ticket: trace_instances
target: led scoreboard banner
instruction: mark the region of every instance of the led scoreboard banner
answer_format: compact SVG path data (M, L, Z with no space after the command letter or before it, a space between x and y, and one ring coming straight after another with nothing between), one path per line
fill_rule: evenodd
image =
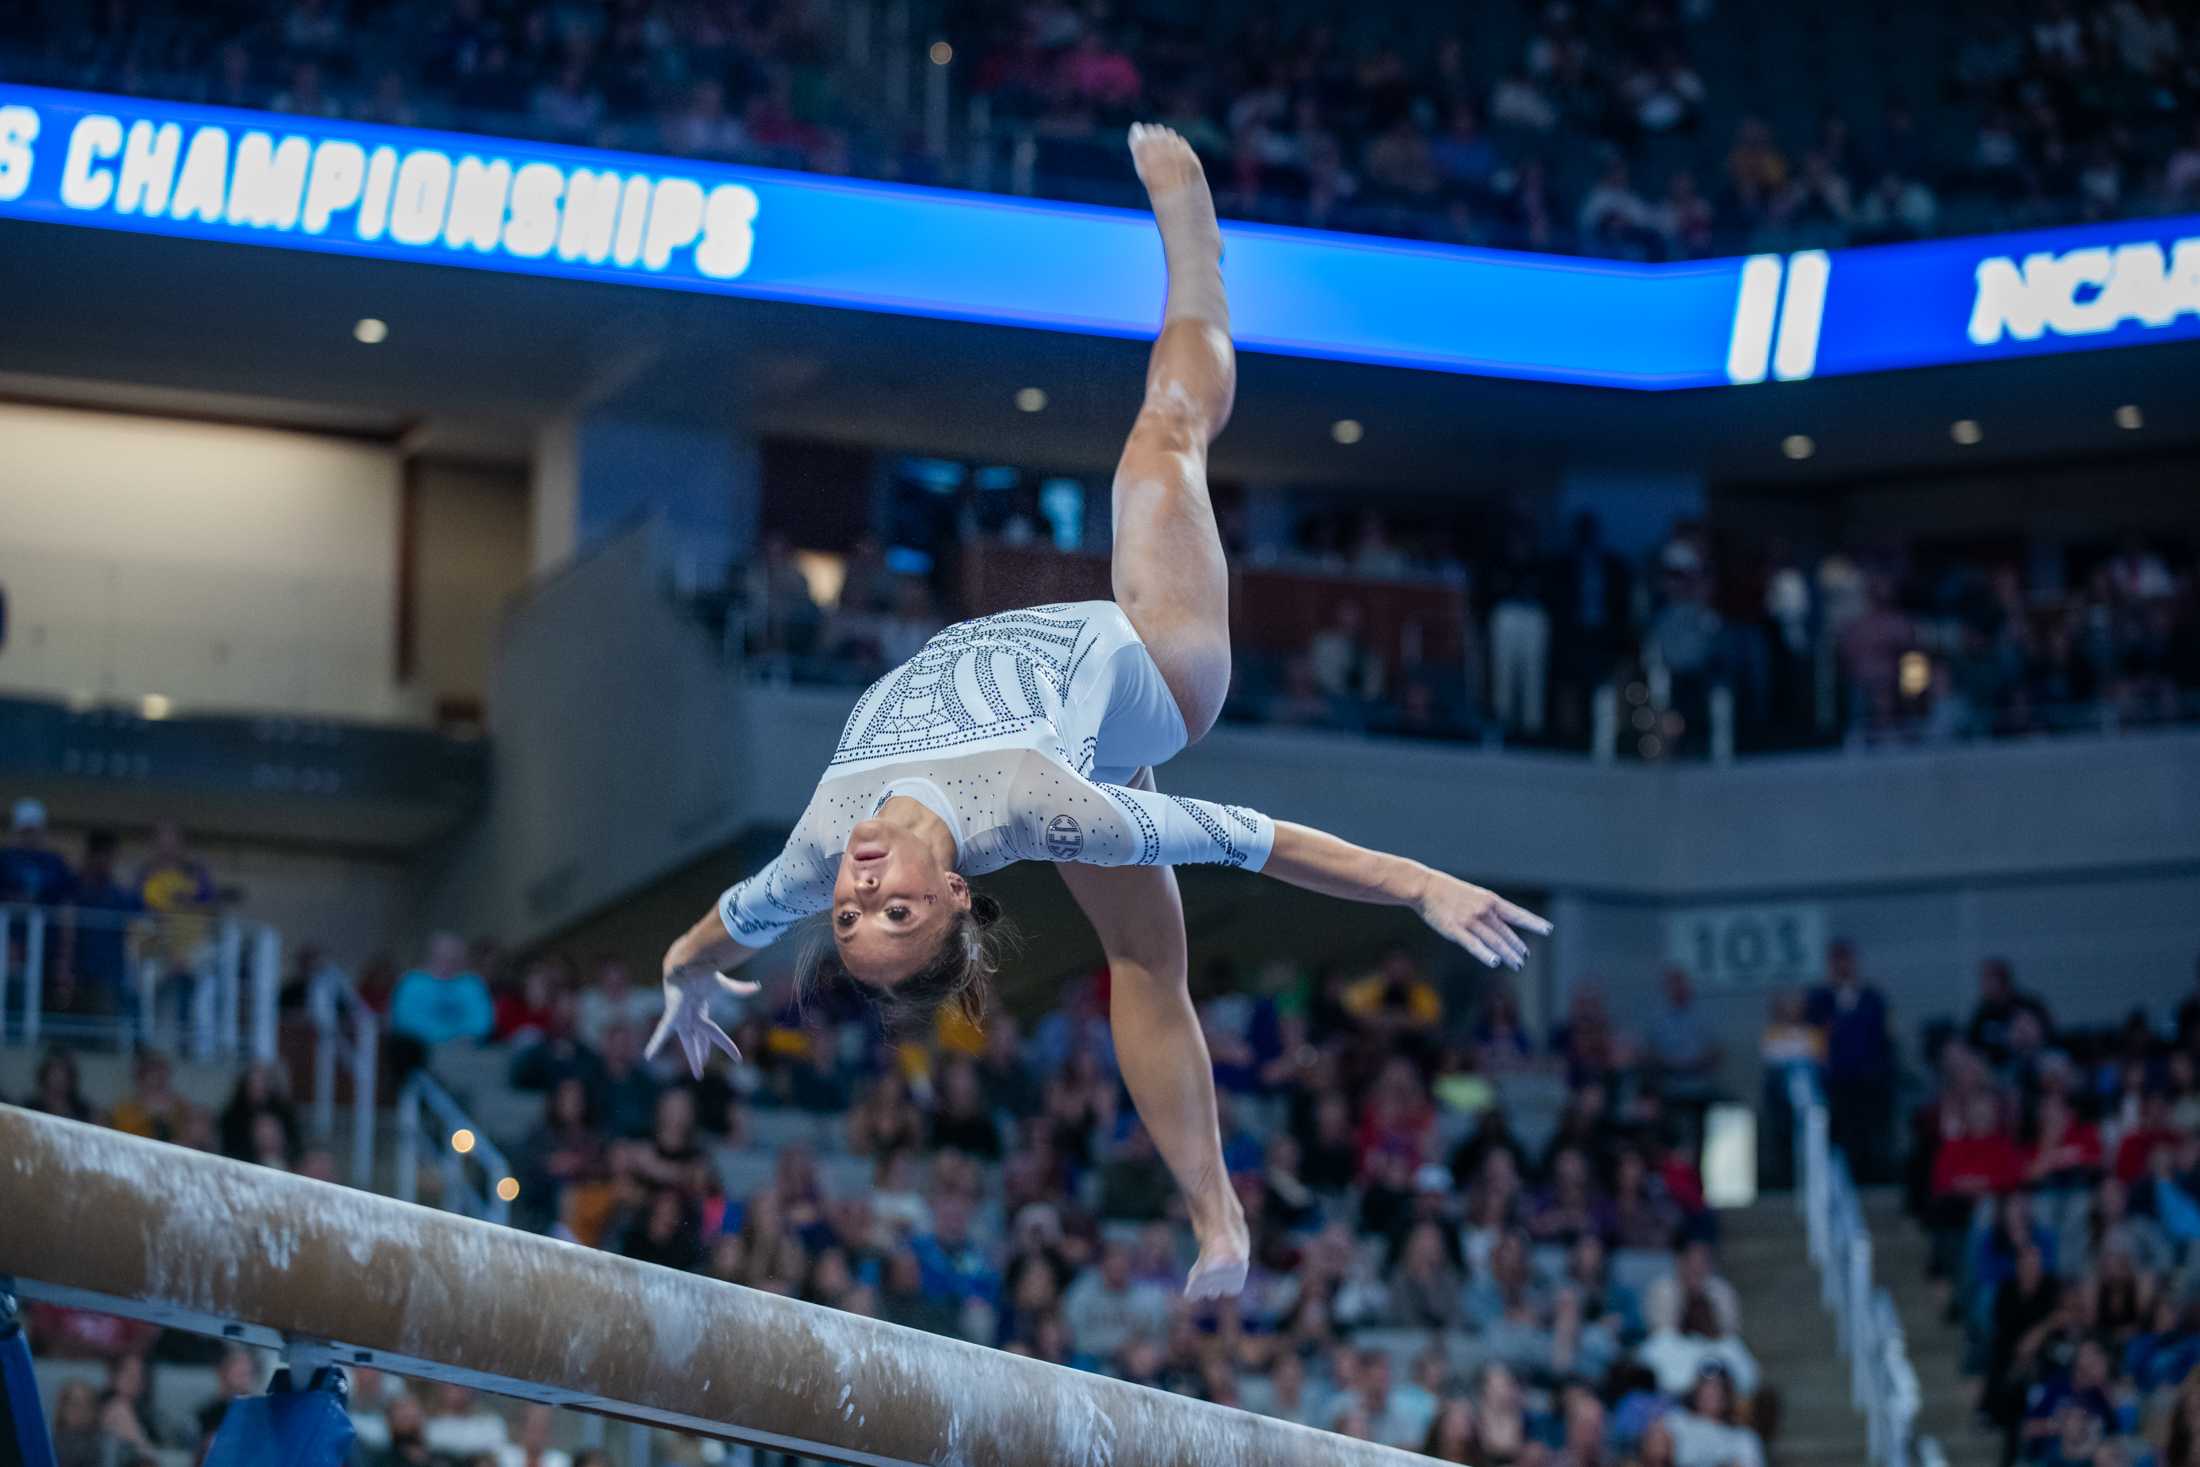
M0 217L33 221L1113 336L1148 337L1157 324L1163 261L1148 217L1134 212L467 135L0 84ZM1225 267L1239 342L1255 351L1462 373L1648 390L1744 384L2200 337L2200 218L2184 217L1887 246L1650 265L1427 244L1313 230L1227 224Z

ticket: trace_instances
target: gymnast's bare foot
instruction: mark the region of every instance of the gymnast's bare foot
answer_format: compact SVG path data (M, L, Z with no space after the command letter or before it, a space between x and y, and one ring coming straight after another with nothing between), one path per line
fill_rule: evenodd
M1211 195L1200 160L1187 142L1171 128L1151 124L1136 124L1129 129L1129 142L1135 169L1146 190L1161 236L1170 279L1165 319L1195 318L1227 331L1228 313L1220 272L1222 241Z
M1251 1239L1243 1214L1232 1193L1223 1216L1204 1218L1197 1207L1193 1212L1193 1226L1201 1249L1188 1277L1184 1293L1188 1300L1233 1297L1243 1291L1249 1264Z
M1203 167L1190 145L1174 129L1152 124L1134 124L1129 131L1129 143L1136 172L1145 187L1173 267L1180 251L1204 253L1219 259L1221 246L1219 228Z

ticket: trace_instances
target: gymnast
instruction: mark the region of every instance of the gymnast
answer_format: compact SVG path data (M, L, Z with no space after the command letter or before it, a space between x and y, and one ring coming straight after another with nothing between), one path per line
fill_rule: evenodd
M1185 925L1174 865L1231 865L1332 897L1412 908L1436 931L1491 966L1521 964L1525 933L1548 934L1550 923L1492 893L1424 865L1240 807L1158 793L1152 771L1212 728L1225 699L1231 667L1225 558L1208 494L1205 455L1233 408L1235 369L1216 215L1198 157L1172 129L1133 126L1129 150L1158 225L1168 276L1163 326L1150 354L1144 395L1113 480L1112 600L1043 605L947 627L857 701L829 766L781 855L728 891L663 957L666 1008L648 1053L676 1037L698 1076L712 1047L740 1056L707 1011L716 992L751 993L757 986L727 975L803 919L827 912L823 967L870 987L896 1028L916 1028L951 1001L975 1021L997 961L999 906L969 881L1019 860L1052 861L1099 935L1109 963L1116 1056L1132 1100L1184 1194L1200 1251L1185 1288L1193 1299L1238 1293L1249 1261L1247 1228L1222 1162L1210 1060L1188 991Z

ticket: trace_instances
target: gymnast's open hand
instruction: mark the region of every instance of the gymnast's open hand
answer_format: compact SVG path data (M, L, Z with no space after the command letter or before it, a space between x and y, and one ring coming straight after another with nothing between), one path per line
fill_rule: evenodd
M645 1047L645 1058L655 1058L669 1037L677 1037L694 1078L702 1078L712 1049L717 1047L738 1063L742 1057L737 1046L709 1014L709 1002L719 991L743 996L757 992L758 983L731 978L705 963L668 966L664 975L665 1011Z
M1484 889L1441 872L1431 871L1424 891L1416 905L1421 917L1436 931L1494 968L1501 963L1518 970L1528 953L1520 931L1547 936L1552 930L1551 922Z

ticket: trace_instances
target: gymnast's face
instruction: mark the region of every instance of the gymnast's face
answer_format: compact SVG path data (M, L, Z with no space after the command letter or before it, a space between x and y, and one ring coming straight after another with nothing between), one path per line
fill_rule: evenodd
M944 867L927 844L902 828L874 818L858 823L851 832L835 884L830 928L842 963L858 980L891 988L930 960L956 914L970 907L970 890L962 875Z

